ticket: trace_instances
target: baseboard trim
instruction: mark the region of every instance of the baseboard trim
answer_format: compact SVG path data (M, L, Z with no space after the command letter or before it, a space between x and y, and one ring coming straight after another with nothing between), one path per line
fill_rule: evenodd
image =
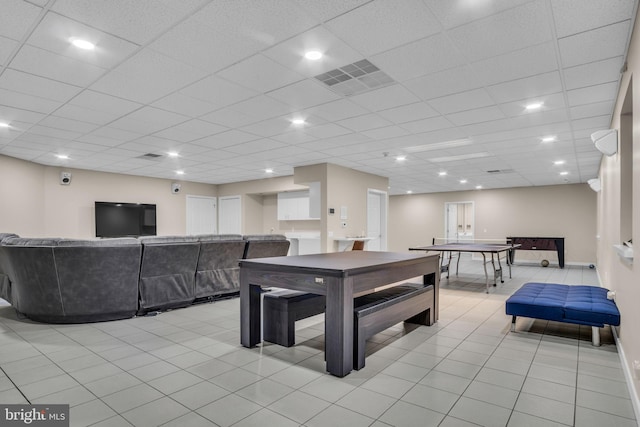
M623 370L628 389L636 420L636 421L640 427L640 401L634 381L632 372L630 370L628 362L622 346L620 343L616 328L614 326L610 326L612 331Z

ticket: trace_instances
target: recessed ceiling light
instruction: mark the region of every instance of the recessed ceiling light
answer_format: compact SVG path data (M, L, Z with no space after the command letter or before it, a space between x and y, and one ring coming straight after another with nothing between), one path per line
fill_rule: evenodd
M398 161L404 161L406 160L406 156L397 156L396 159Z
M304 55L305 58L311 60L318 60L323 57L323 53L319 51L315 50L310 50L312 51L307 51Z
M563 175L567 175L570 173L566 171L562 171L564 172L560 172L560 175L565 176Z
M557 160L559 161L554 161L554 165L561 165L567 163L563 160Z
M179 157L179 153L175 152L171 151L173 152L169 152L166 154L170 157L174 158Z
M297 118L290 121L295 125L301 125L305 124L305 120L301 118Z
M182 170L177 170L176 173L178 175L183 175L186 173Z
M411 194L414 192L412 190L408 190L407 189L406 194Z
M265 169L265 173L270 174L274 173L274 170L270 168L266 168L268 169Z
M63 154L56 154L55 156L59 159L65 160L70 158L68 157L70 156Z
M459 181L462 185L463 184L467 183L467 180L466 179L462 179Z
M547 142L552 142L556 141L557 137L555 136L547 136L542 138L542 142L549 143Z
M525 106L526 110L530 111L540 109L545 104L541 102L534 102L536 103L532 103Z
M73 38L69 40L74 46L84 50L93 50L95 47L95 45L89 41L77 38Z
M478 189L478 190L483 188L482 185L478 185L474 188L477 189Z
M0 122L0 128L8 128L11 126L8 123Z
M442 171L437 174L440 176L446 176L447 174L447 172L446 171Z

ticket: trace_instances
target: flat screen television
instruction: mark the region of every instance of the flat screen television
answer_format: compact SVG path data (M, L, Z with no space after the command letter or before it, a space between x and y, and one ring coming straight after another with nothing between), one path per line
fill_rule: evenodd
M149 236L156 235L156 204L150 204L123 203L107 202L95 202L95 213L96 237L126 237Z

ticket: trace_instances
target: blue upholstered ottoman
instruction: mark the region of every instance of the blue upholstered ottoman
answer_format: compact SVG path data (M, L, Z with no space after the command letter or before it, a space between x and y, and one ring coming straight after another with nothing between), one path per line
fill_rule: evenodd
M616 326L620 324L620 314L614 301L607 299L607 289L595 286L552 284L554 283L526 283L506 301L506 314L513 316L511 330L515 331L516 316L527 317L592 326L592 343L596 346L600 345L599 328L607 324Z

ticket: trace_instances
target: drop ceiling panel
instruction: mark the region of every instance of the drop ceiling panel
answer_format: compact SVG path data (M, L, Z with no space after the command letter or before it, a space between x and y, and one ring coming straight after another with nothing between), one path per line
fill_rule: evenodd
M307 113L315 115L329 121L336 121L369 113L370 111L348 99L341 99L304 110L304 113Z
M267 92L295 82L301 80L303 76L286 68L267 57L262 55L255 55L221 71L217 75L235 83L259 92Z
M0 118L11 124L12 128L0 128L0 136L9 133L18 129L25 130L30 125L38 122L45 117L45 114L35 112L23 109L6 106L0 102Z
M332 32L366 56L373 55L431 35L440 31L440 25L435 18L422 2L417 0L407 0L400 2L389 0L378 0L366 4L350 12L344 14L330 21L325 24Z
M113 0L106 2L67 0L57 0L51 9L62 15L109 33L138 44L142 44L152 39L168 28L175 22L177 11L169 8L153 0L138 0L134 2L126 0Z
M338 121L337 124L353 131L359 132L382 127L392 125L392 123L382 118L378 115L373 113Z
M634 0L619 0L607 2L588 0L552 0L551 3L556 29L559 38L579 33L594 28L601 27L628 19L632 15L634 7Z
M630 21L627 20L619 23L606 26L563 38L559 39L559 47L560 55L563 66L570 67L623 55L625 51L626 41L629 35Z
M624 58L621 56L604 60L564 69L564 76L566 87L568 90L610 82L617 82L620 76Z
M91 132L99 127L100 125L59 117L52 116L48 116L39 122L39 125L42 125L58 129L66 130L83 134Z
M81 88L30 74L10 69L6 69L0 76L0 88L6 89L31 95L55 101L63 102L67 101L80 92Z
M311 79L303 80L270 92L268 94L269 97L274 98L285 104L290 105L298 109L303 109L337 100L341 97L331 91L323 84Z
M218 31L215 27L197 20L197 15L179 24L164 34L149 45L150 48L167 56L208 72L215 72L250 55L261 51L262 45L259 41L248 38L235 38L225 33ZM216 54L206 54L207 51Z
M216 76L209 76L205 78L187 86L179 91L182 94L210 103L218 108L234 104L256 96L258 92L243 87Z
M214 104L187 96L179 92L175 92L160 99L152 104L154 107L191 117L198 117L211 112L217 108Z
M282 65L306 77L312 77L328 71L364 59L361 54L338 38L322 26L318 26L297 36L276 45L266 50L263 54ZM320 51L323 55L322 60L309 60L304 58L304 54L309 51Z
M460 111L470 110L495 104L493 100L485 89L478 89L439 98L432 99L428 102L433 108L443 114L447 114Z
M0 66L6 65L8 60L13 52L19 45L19 43L15 41L8 38L2 37L0 35Z
M104 74L105 70L93 65L27 45L23 45L21 49L13 59L9 65L11 68L66 83L79 86L86 86L97 79Z
M558 69L558 64L554 44L552 43L544 43L533 47L529 47L491 58L474 63L472 66L477 75L478 79L488 85L491 85L544 73L551 72Z
M254 39L266 47L282 41L311 28L319 24L319 20L311 16L294 1L288 0L261 0L259 6L252 0L232 0L211 2L196 14L196 18L224 33L240 39Z
M592 103L574 107L569 108L569 113L572 119L578 119L597 116L608 115L613 111L614 103L613 101L608 102Z
M295 108L282 103L266 96L258 96L233 105L231 110L233 110L254 118L256 122L259 121L293 112Z
M404 123L400 126L414 133L432 132L432 131L449 128L453 126L451 122L444 117L439 116L437 117L430 118Z
M488 92L496 102L501 103L525 99L531 99L543 95L561 92L563 90L559 72L555 71L553 72L540 74L535 76L525 78L491 86L487 88Z
M591 86L573 90L567 92L569 106L575 106L592 103L615 100L617 95L618 83L616 82L612 82L599 85Z
M299 5L317 19L323 22L347 12L368 2L370 0L326 0L319 2L316 0L295 0L295 3Z
M341 126L331 123L329 123L308 128L305 132L316 138L330 138L342 135L350 134L351 131ZM310 144L314 144L319 143L314 141Z
M371 61L394 79L400 82L462 65L466 61L445 35L437 34L430 37L407 44L371 57Z
M551 20L544 2L535 1L519 6L450 30L448 34L455 45L470 61L477 61L514 51L527 47L537 45L551 40L552 36L550 31Z
M28 29L32 27L36 22L38 17L42 10L41 8L27 2L19 0L5 0L2 5L3 11L0 15L0 35L17 41L23 39Z
M0 105L2 105L13 108L27 110L44 114L49 114L61 105L61 103L41 98L4 89L0 89Z
M134 52L139 46L77 22L49 11L27 41L28 44L80 61L85 62L107 69L116 65ZM95 45L95 50L84 50L75 47L69 43L76 38L88 41Z
M191 142L196 145L203 146L214 149L223 148L238 144L240 144L258 139L258 136L238 130L231 130L211 136L208 136Z
M363 93L349 98L354 102L371 111L379 111L400 106L414 103L420 100L418 97L401 85L397 84Z
M468 66L463 66L417 78L403 83L402 84L422 99L427 100L473 89L479 88L483 85L472 68Z
M440 114L424 102L417 102L419 103L410 104L381 111L377 114L397 124L436 116Z
M518 6L531 0L502 0L482 1L478 2L472 1L456 1L424 0L428 7L433 13L444 27L448 29L459 26L463 24L478 20L511 8Z
M503 112L496 106L490 106L488 107L480 108L446 115L446 117L449 121L458 126L462 126L476 123L487 122L504 118L505 116Z

